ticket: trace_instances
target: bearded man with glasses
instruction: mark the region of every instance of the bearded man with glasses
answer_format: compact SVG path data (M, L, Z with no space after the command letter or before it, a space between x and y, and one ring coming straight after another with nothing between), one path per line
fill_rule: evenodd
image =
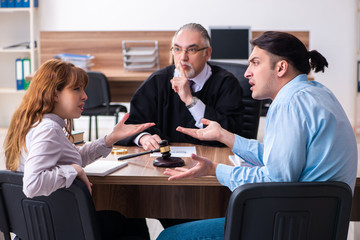
M142 147L146 150L158 149L160 140L167 140L171 142L183 142L216 146L221 146L221 143L214 141L201 141L175 130L179 126L190 128L206 128L201 122L202 118L210 119L219 123L223 128L241 135L242 117L242 90L237 80L232 74L221 68L208 63L212 50L208 33L204 27L195 23L190 23L181 27L174 35L171 50L175 64L155 72L144 82L131 99L130 116L126 123L130 124L149 122L156 122L155 126L148 129L144 132L117 143L121 145L131 145L135 144Z

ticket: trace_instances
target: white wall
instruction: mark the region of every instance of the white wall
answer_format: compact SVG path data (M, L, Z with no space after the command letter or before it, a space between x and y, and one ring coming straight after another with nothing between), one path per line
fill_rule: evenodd
M204 27L220 25L251 26L253 30L310 30L310 49L316 49L326 57L329 63L329 67L324 73L314 74L315 79L329 87L339 99L352 123L355 123L356 68L356 19L355 0L245 0L186 0L180 1L160 0L156 1L142 0L130 0L126 1L112 0L53 0L49 1L40 0L41 31L47 31L116 30L175 30L185 23L192 22L201 23Z
M239 0L185 0L178 2L167 0L150 1L146 0L74 0L40 0L40 31L48 31L115 30L175 30L185 23L192 22L198 22L206 27L220 25L251 26L253 30L310 30L310 48L319 50L328 59L329 67L325 73L314 74L315 79L329 87L339 99L352 123L355 123L356 110L355 106L356 84L356 45L357 36L355 0L253 0L249 1ZM15 107L10 107L1 101L0 125L5 128L8 124L7 120L13 112ZM0 82L14 82L4 73L0 73ZM4 66L9 63L6 58L0 57L0 64ZM7 39L0 37L0 41L4 46L9 43L2 43ZM7 15L1 15L3 21L6 21Z

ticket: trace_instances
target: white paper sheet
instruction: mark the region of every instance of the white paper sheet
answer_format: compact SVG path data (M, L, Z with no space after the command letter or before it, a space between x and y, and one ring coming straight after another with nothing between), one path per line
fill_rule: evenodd
M192 153L196 154L196 147L194 146L170 146L170 152L172 157L190 157ZM161 157L161 153L159 152L154 153L150 154L150 157Z
M105 176L117 170L126 166L127 166L128 162L126 161L113 161L103 160L99 159L101 160L96 160L96 161L84 167L84 169L87 175L92 176Z

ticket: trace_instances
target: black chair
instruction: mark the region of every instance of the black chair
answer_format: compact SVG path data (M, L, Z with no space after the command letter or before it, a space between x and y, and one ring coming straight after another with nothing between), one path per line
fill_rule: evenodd
M111 104L111 99L108 81L106 77L103 73L97 72L88 72L89 82L85 90L86 94L87 94L88 98L85 102L85 106L82 115L89 116L89 142L91 139L91 134L92 116L94 116L95 120L96 138L98 138L98 131L97 116L115 116L115 124L118 122L119 112L127 113L127 108L120 104Z
M340 182L301 182L297 183L262 183L246 184L236 189L232 194L229 201L226 218L224 240L286 240L316 240L320 239L335 240L346 240L347 236L350 217L352 198L352 193L350 188L347 184Z
M243 98L242 100L244 108L243 122L242 133L241 135L246 138L252 139L256 139L257 137L258 130L261 111L262 101L253 99L251 95L253 93L250 89L251 85L249 84L248 79L243 76L248 66L243 64L226 62L221 62L209 61L210 64L215 65L221 67L230 72L236 77L242 88L243 92Z
M17 239L28 240L43 240L67 239L96 240L101 238L98 224L95 215L95 208L89 192L84 183L76 179L73 183L70 188L59 189L50 195L41 197L27 198L24 194L22 189L23 183L23 173L2 170L0 173L0 229L3 233L6 240L10 240L10 232L16 235Z

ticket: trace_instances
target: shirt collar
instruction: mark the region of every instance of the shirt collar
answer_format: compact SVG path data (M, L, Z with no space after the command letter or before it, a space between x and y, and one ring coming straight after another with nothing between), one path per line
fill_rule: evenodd
M62 127L60 128L64 128L66 125L65 120L60 117L57 115L53 113L47 113L49 114L44 114L43 118L45 119L46 118L50 119L57 123Z
M285 96L289 94L291 94L289 90L290 89L295 85L300 82L304 82L308 81L307 75L305 74L301 74L299 75L298 75L294 78L291 80L280 89L275 98L273 101L273 103L274 103L283 96Z
M201 90L206 82L210 77L212 73L211 68L208 64L209 63L206 63L203 69L197 76L190 80L193 80L195 84L194 87L194 91L197 92Z

